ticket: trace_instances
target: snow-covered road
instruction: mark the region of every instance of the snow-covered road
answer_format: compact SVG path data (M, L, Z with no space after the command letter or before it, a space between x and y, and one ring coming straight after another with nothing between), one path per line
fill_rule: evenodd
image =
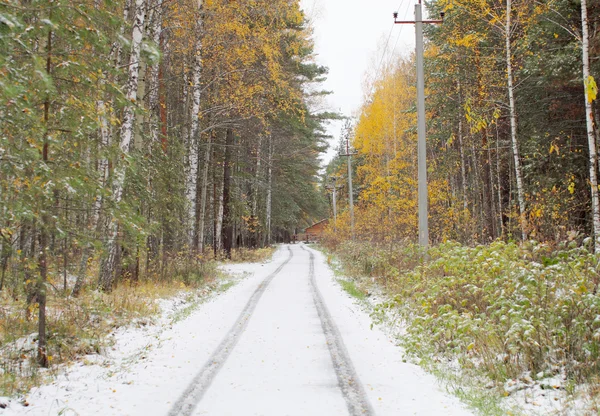
M29 397L30 406L11 405L2 415L195 415L235 416L266 415L328 416L347 415L471 415L457 399L443 392L434 378L418 367L402 362L402 352L378 328L370 329L371 320L338 285L322 254L301 244L280 247L272 262L263 266L244 266L253 274L226 293L202 305L186 319L158 332L139 336L128 356L115 359L104 365L75 365L56 379L55 383L34 390ZM127 336L115 344L115 357L128 346ZM155 345L144 349L139 347L151 341Z

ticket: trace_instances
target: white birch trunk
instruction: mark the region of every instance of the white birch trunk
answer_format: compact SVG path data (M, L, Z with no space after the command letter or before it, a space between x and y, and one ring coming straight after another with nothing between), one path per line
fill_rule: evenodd
M160 128L158 111L159 99L159 76L160 62L153 64L150 70L149 81L150 81L149 106L151 125L150 131L152 143L157 143L159 140L159 134ZM160 39L162 31L162 0L156 0L155 9L152 18L152 39L155 45L160 45Z
M587 0L581 0L582 34L582 49L584 94L585 102L586 122L589 152L589 161L590 181L592 205L593 228L594 230L594 249L596 254L600 253L600 205L598 191L597 166L597 150L595 137L592 104L592 100L589 94L588 86L591 79L589 49L589 33L587 7Z
M222 233L223 223L224 207L223 192L221 192L219 196L219 203L217 217L216 234L215 238L216 242L217 251L221 249L222 245Z
M97 100L96 107L98 112L100 132L100 153L105 152L110 143L110 136L109 125L107 117L107 110L104 100ZM105 155L98 161L98 171L100 175L100 188L105 188L108 181L108 160ZM94 202L94 205L92 213L92 219L91 223L94 228L97 229L103 200L102 194L98 194ZM103 93L101 88L100 94ZM103 81L100 85L104 85Z
M198 155L199 141L198 133L199 127L199 119L201 96L201 83L202 61L201 51L202 51L201 35L202 23L202 1L199 2L200 16L198 22L197 36L195 48L194 65L192 80L192 97L191 124L189 133L188 144L189 157L188 158L188 174L187 179L186 194L189 206L188 211L188 215L190 220L189 235L189 245L192 246L194 235L194 220L196 211L197 197L197 185L199 166L199 159Z
M258 140L256 151L256 169L254 181L253 197L252 206L252 215L257 218L258 212L258 202L260 177L261 161L262 136L263 135L259 135Z
M125 3L123 13L123 21L124 23L119 30L120 34L120 37L124 37L125 33L125 28L129 20L130 13L132 6L132 0L125 0ZM118 41L114 43L113 50L117 49L116 50L115 57L115 61L116 65L120 67L122 64L121 59L122 61L122 50L121 43Z
M129 61L128 82L126 90L126 97L130 104L124 108L123 120L120 131L120 149L123 155L128 155L133 135L135 117L134 108L137 98L140 53L143 36L144 21L145 15L145 0L136 0L135 3L136 8L135 13L134 23L132 31L131 52ZM115 217L113 217L108 227L107 243L107 257L101 266L99 284L103 290L110 291L114 280L113 273L117 256L117 248L118 224ZM113 201L117 208L122 198L126 172L126 164L123 162L118 164L114 170L113 181L112 179Z
M272 207L272 167L273 147L272 138L273 137L269 136L268 141L268 151L267 184L266 211L266 245L270 245L272 236L271 237Z
M527 225L525 199L523 181L523 177L518 142L517 131L516 108L514 94L514 86L512 70L511 30L512 0L507 0L505 36L506 46L506 55L507 77L509 100L511 133L512 147L514 160L517 189L517 193L519 205L520 223L522 240L525 241L527 238Z
M143 114L137 117L134 124L134 137L132 145L130 150L134 150L139 151L142 149L143 137L142 139L146 116L147 115ZM144 98L146 93L146 88L147 66L146 62L140 62L138 81L138 85L137 98L138 96L141 103Z

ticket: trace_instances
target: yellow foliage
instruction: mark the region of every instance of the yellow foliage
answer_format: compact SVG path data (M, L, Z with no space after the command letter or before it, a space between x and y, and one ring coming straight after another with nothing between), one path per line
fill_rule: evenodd
M376 80L372 94L363 106L354 132L353 145L357 151L361 162L358 166L356 179L361 190L355 212L355 232L359 239L381 242L415 239L417 234L417 161L416 114L414 110L416 98L414 63L410 61L400 61L385 70L380 80ZM442 241L448 233L447 230L457 223L455 214L451 213L448 207L449 187L446 178L441 178L431 175L429 179L429 197L432 211L439 220L432 221L431 228ZM331 224L329 232L329 242L350 238L349 216L346 210L339 215L335 233Z

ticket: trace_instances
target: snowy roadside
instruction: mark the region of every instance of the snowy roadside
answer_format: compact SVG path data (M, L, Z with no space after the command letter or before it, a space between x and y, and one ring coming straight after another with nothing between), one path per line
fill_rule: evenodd
M373 325L372 311L367 302L357 301L340 282L340 275L334 270L327 256L318 250L313 250L316 260L316 270L319 286L331 314L344 336L344 341L360 379L363 384L377 415L396 415L400 414L413 415L473 415L472 411L456 397L448 393L448 389L433 376L417 365L406 361L403 349L397 346L397 342L386 330L385 326Z
M103 395L98 386L102 384L110 385L109 392L116 393L119 386L132 385L139 381L129 375L131 368L147 359L168 340L172 339L172 330L176 325L185 326L182 322L204 304L214 300L234 286L263 269L267 263L240 263L223 265L218 266L225 276L205 287L192 291L181 291L178 295L165 299L157 299L159 312L156 316L134 319L127 325L116 328L108 336L107 347L102 348L99 354L88 354L72 363L58 366L50 370L40 369L41 376L49 382L39 387L33 388L27 395L20 397L0 397L0 416L7 416L27 414L28 415L67 415L96 414L96 411L79 411L85 403L85 396L80 396L83 389L91 396ZM31 343L26 338L16 343L27 349ZM69 403L74 401L77 405L72 407ZM95 392L89 389L93 386L97 388ZM102 400L111 401L110 396Z
M564 372L557 368L554 374L523 374L517 379L510 379L499 386L491 380L481 376L474 376L464 371L457 360L449 361L442 357L433 356L423 360L405 354L405 360L417 364L435 375L446 390L458 397L477 412L486 415L520 415L543 416L549 415L576 416L594 414L593 394L586 385L569 385ZM405 324L394 307L385 307L394 301L382 289L374 279L360 279L360 289L355 287L356 280L343 275L343 266L335 256L321 253L335 273L333 278L351 301L363 311L371 316L373 327L381 331L395 343L397 348L404 353L401 343L407 332Z

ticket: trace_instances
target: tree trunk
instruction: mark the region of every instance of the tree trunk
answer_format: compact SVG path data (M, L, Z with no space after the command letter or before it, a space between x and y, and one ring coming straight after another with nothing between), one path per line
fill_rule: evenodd
M198 239L198 250L201 254L204 250L204 243L206 208L208 182L208 178L210 163L210 159L212 151L213 133L211 130L206 146L203 169L201 193L200 198L200 208L196 223L198 229L196 234Z
M506 52L506 61L510 116L511 136L514 161L515 174L519 207L521 235L523 241L527 240L527 223L523 176L517 134L517 121L516 108L514 94L514 89L512 61L511 38L511 24L512 0L506 0L506 23L505 30Z
M594 130L592 103L592 99L589 94L590 90L589 85L593 79L590 72L589 43L589 33L587 7L587 0L581 0L582 34L582 63L584 90L586 122L589 152L589 165L593 223L594 237L594 249L596 254L600 253L600 204L598 192L597 165L597 151Z
M145 122L146 113L144 112L136 118L134 125L134 136L132 144L130 151L138 151L138 152L142 150L143 138L142 140L144 126ZM146 62L142 60L139 67L139 77L137 97L139 97L139 102L142 103L146 93L146 78L148 75L147 66Z
M217 204L217 168L218 164L216 162L216 150L217 149L213 148L213 209L213 255L216 260L219 248L219 240L220 242L219 234L217 231L218 206L220 206L220 200Z
M103 79L100 83L100 99L96 102L96 106L98 114L99 132L100 136L99 151L98 153L102 155L98 162L98 169L101 179L100 188L104 189L108 183L109 167L109 163L105 152L107 151L110 144L110 132L106 106L102 96L105 83ZM98 229L103 199L102 193L98 193L94 202L91 224L94 229Z
M39 268L39 280L37 290L37 298L39 307L38 324L38 349L37 360L39 365L43 367L48 367L46 325L46 309L47 287L47 275L48 271L47 262L48 240L48 232L45 225L40 228L40 255L38 264ZM49 221L48 214L43 214L44 222Z
M0 291L4 290L5 280L6 270L8 265L8 261L10 257L9 253L5 253L3 249L0 252L1 253L2 261L0 273Z
M494 239L496 235L495 226L496 225L494 217L493 184L490 154L487 129L482 129L482 148L483 174L483 182L484 202L485 206L484 208L487 234L490 240Z
M190 218L189 239L190 247L194 246L195 232L194 219L196 216L198 195L197 194L197 185L199 165L199 125L200 111L201 91L202 87L201 82L202 64L202 44L201 40L202 20L202 1L199 2L200 14L197 24L196 42L194 56L194 66L192 84L192 96L191 125L188 139L189 159L189 163L186 194L189 205L189 220Z
M48 229L50 221L50 216L47 211L49 207L49 202L44 198L42 210L42 223L40 229L40 251L38 263L39 271L39 278L37 288L37 297L39 310L38 321L38 349L37 360L39 365L43 367L48 367L46 328L46 308L48 267L47 261L48 241ZM47 94L44 104L44 124L46 130L44 134L44 142L42 152L42 159L45 165L49 160L49 140L48 129L50 109L50 98ZM52 41L53 31L49 30L47 38L47 47L46 72L48 77L51 77L52 54ZM52 20L52 12L50 12L49 20Z
M223 245L222 232L223 228L224 208L224 204L223 193L221 192L219 199L217 218L216 225L216 229L215 231L217 240L216 245L218 250L222 249ZM221 185L221 191L223 188L222 183Z
M459 147L461 162L461 171L463 202L463 210L466 212L468 208L467 184L466 165L466 160L464 151L463 136L463 126L462 93L460 81L458 82L459 98L459 105L461 109L460 111L458 125L458 131Z
M159 103L160 80L159 77L161 62L155 62L149 69L149 97L148 101L150 116L150 133L153 145L159 141L160 124L159 119L160 110L158 109ZM156 0L152 17L151 29L153 42L158 45L161 52L163 51L162 34L162 4L163 0Z
M500 152L500 138L498 130L498 126L496 124L496 154L497 190L498 206L497 210L498 216L498 232L501 238L504 234L503 208L502 197L501 169Z
M267 181L266 213L266 224L265 245L271 245L272 233L271 225L272 221L272 181L272 169L273 147L272 136L269 134L268 141Z
M262 135L259 135L257 144L256 149L256 155L255 174L253 186L252 199L252 213L250 225L251 229L251 243L252 247L256 248L259 243L259 231L258 208L258 204L260 189L260 181L261 161Z
M143 32L145 13L145 0L136 0L135 18L132 33L131 52L129 66L128 83L126 97L131 104L125 107L120 133L120 149L123 155L128 155L133 134L135 114L134 109L137 98L140 54L143 37ZM99 281L99 285L102 290L110 291L113 285L118 255L117 251L118 223L114 216L109 223L106 247L107 256L101 266ZM112 187L114 204L116 210L121 202L126 173L125 161L118 164L114 171Z
M231 252L233 244L233 221L230 204L231 194L231 165L232 153L234 142L234 134L232 129L228 128L227 130L225 151L224 168L223 191L223 230L222 237L223 245L227 258L231 258Z

